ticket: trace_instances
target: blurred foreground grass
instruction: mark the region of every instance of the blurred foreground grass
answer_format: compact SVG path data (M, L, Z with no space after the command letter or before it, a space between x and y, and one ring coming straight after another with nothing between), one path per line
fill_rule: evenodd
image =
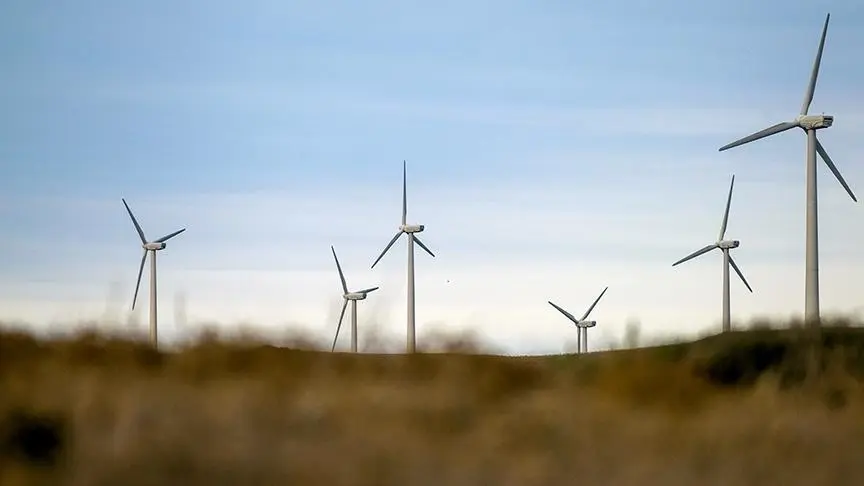
M13 332L0 333L0 485L245 485L256 484L345 485L534 485L557 484L636 485L861 485L864 468L864 328L830 327L816 335L801 329L744 331L683 343L578 356L508 357L472 354L470 343L451 343L451 353L404 355L341 354L205 339L177 352L157 353L143 344L87 334L73 338L44 340Z

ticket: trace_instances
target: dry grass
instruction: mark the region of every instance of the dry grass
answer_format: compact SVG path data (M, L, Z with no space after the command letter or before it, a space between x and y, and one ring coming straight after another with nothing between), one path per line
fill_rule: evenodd
M232 485L236 484L369 485L502 485L582 484L613 485L858 485L864 471L864 329L836 327L821 332L817 366L813 360L813 337L802 330L738 332L687 343L578 356L512 357L473 355L465 344L451 346L449 354L389 355L348 355L207 340L176 353L157 353L140 344L91 335L47 342L8 332L0 336L0 485Z

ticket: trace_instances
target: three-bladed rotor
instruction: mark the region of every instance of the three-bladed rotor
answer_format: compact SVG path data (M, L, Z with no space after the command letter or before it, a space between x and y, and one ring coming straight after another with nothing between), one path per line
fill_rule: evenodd
M351 305L356 305L356 301L367 299L366 298L368 294L378 289L379 287L373 287L354 292L349 292L344 274L334 248L331 244L331 250L336 264L340 279L343 292L343 305L341 310L336 332L332 346L331 351L335 350L335 347L347 307L350 300L355 302ZM352 323L356 325L356 322Z
M431 251L415 234L424 231L425 225L407 225L407 172L406 163L403 159L403 186L402 211L401 224L397 232L371 266L372 269L378 263L399 238L402 234L406 234L425 251L431 256L435 256Z
M740 240L726 240L725 236L727 228L735 179L733 174L731 181L725 209L718 238L715 243L708 245L673 263L673 267L702 255L716 249L726 252L740 246ZM729 255L729 263L746 287L752 292L753 291L734 259Z
M573 315L561 307L550 301L546 301L566 317L578 327L583 328L588 328L596 326L597 321L590 321L586 320L589 315L608 289L608 285L584 313L582 317L578 319Z
M826 17L811 74L799 115L794 120L779 123L730 143L721 147L718 151L724 151L728 149L742 145L795 128L800 128L805 131L818 130L831 127L833 123L834 117L830 115L809 115L809 109L813 99L819 73L830 17L830 12ZM850 197L857 202L856 197L819 140L813 135L815 142L815 150Z
M129 206L123 197L122 201L139 236L144 250L140 264L136 284L135 291L133 296L132 309L134 310L136 302L144 267L148 252L153 251L153 252L165 249L167 241L184 232L187 228L183 228L152 241L148 241L141 227Z

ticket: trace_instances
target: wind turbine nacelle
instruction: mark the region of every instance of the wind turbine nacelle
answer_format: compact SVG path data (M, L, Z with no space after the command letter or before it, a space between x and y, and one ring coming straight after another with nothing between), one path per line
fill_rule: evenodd
M724 240L719 242L718 243L718 247L721 249L731 249L736 248L740 246L740 241L738 240Z
M798 122L801 127L806 130L816 130L831 127L833 123L833 116L829 115L805 115L798 118Z
M401 228L402 231L409 234L422 232L425 228L425 226L423 225L403 225Z
M584 328L588 328L596 326L597 322L598 321L581 321L576 325L579 327Z
M357 292L350 292L344 295L347 300L362 300L366 299L367 295L368 294Z
M166 247L166 243L162 242L151 242L144 244L143 247L146 250L155 250L153 251L165 249L164 248Z

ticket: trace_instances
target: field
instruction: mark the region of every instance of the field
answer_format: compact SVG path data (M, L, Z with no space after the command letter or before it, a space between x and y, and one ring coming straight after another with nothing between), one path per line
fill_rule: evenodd
M818 332L802 329L740 331L690 342L577 356L508 357L471 354L469 345L457 353L423 353L412 356L331 353L206 339L177 352L157 353L143 344L89 334L67 339L41 340L9 331L0 334L0 482L5 486L38 484L87 486L202 485L558 485L859 485L864 473L864 328L827 327Z

